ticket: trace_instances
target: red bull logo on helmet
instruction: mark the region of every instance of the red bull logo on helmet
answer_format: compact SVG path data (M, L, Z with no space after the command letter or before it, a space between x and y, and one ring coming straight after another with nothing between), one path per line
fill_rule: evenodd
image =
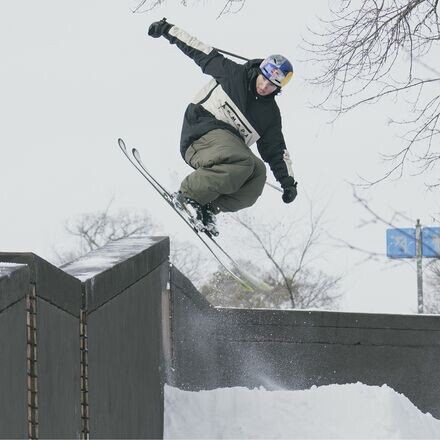
M280 55L271 55L263 61L260 65L260 69L263 75L270 81L274 84L279 87L283 87L289 82L293 75L293 66L284 56Z

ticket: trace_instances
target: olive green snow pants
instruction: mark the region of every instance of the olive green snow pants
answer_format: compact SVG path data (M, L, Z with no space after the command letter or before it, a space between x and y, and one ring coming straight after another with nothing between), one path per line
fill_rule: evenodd
M203 205L210 203L215 211L228 212L234 212L253 205L261 194L263 190L266 178L266 168L262 160L255 156L240 137L224 129L216 129L207 133L189 146L185 156L185 161L195 170L183 180L180 190L183 194Z

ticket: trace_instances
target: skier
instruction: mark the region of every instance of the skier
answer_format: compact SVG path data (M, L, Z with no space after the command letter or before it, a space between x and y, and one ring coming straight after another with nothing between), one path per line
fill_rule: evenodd
M196 218L202 221L206 231L213 235L218 235L214 216L220 212L234 212L253 205L261 194L266 180L266 168L262 160L252 153L249 147L256 142L259 153L263 160L268 163L275 177L283 189L282 200L286 203L292 203L297 195L297 183L294 178L289 155L282 134L280 112L274 98L293 76L292 64L282 55L272 55L264 59L251 60L242 65L225 57L215 49L201 42L176 26L168 23L165 18L151 24L147 33L154 38L165 37L199 65L203 72L213 77L188 106L184 116L180 146L181 156L195 170L183 180L179 191L173 195L175 206L192 210Z

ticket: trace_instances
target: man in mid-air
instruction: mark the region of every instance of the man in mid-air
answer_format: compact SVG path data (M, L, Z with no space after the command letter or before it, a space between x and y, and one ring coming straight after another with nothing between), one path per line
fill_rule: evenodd
M261 159L268 163L276 179L283 189L282 200L290 204L297 196L297 183L294 178L291 163L282 132L280 112L274 98L293 76L293 66L283 55L272 55L264 59L251 60L241 65L225 57L217 50L201 42L184 31L164 20L152 23L147 33L154 38L165 37L199 65L203 72L213 77L187 107L184 117L180 146L182 157L195 170L181 182L180 190L173 195L175 204L180 208L184 207L203 223L203 228L212 235L218 235L214 216L220 212L234 212L253 205L261 194L266 180L266 165L248 148L256 142Z

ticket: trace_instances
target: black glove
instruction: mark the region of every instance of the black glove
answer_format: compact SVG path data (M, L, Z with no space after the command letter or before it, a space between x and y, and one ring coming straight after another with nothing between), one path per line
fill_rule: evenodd
M297 191L296 186L294 186L285 188L282 196L282 200L286 203L290 203L294 201L297 195Z
M169 30L173 25L167 22L165 18L161 19L163 20L157 21L151 24L148 30L148 35L154 38L158 38L168 33Z
M297 195L297 183L294 179L294 178L290 176L286 178L281 182L283 188L283 192L282 199L285 203L290 203L294 201Z

